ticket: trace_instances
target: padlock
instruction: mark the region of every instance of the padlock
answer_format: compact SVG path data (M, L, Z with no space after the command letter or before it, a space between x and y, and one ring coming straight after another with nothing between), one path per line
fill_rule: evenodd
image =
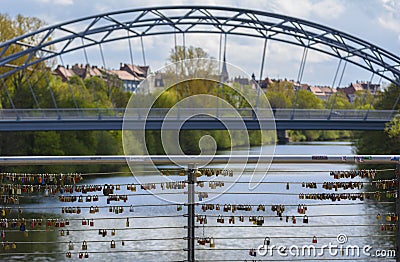
M129 222L129 218L127 218L126 221L126 227L129 227L130 226Z
M264 217L258 216L260 217L257 217L256 221L256 225L261 226L263 225L264 221Z
M303 223L308 223L308 218L306 214L303 218Z
M111 249L112 248L115 248L116 247L115 242L113 239L110 244Z
M74 250L74 247L72 241L69 241L68 248L68 250Z
M382 216L381 218L381 214L378 213L376 217L377 220L381 220Z
M63 230L60 231L60 236L65 236L65 231Z
M66 258L71 258L72 257L71 252L67 252L66 254Z
M11 246L12 249L16 249L17 247L16 243L14 241Z
M215 242L213 237L211 237L210 240L210 248L215 248Z
M83 253L81 251L78 256L79 259L82 259L83 257Z
M113 236L115 236L116 232L115 233L115 229L112 229L111 234Z
M29 237L29 233L27 229L25 232L24 230L24 237Z
M315 235L312 240L312 243L316 244L317 243L317 239Z
M82 223L81 221L82 225L87 225L87 223L86 219L82 219Z
M20 231L25 231L26 229L26 227L24 223L23 222L20 226Z
M90 221L90 226L93 227L94 226L94 222L93 217Z
M292 216L292 223L295 224L296 224L296 217L294 216Z
M70 236L70 233L68 229L66 232L67 237L69 234Z
M88 258L89 256L88 252L85 252L84 258Z
M121 243L122 247L123 246L125 245L125 241L122 240Z
M83 241L82 246L82 250L87 250L87 242L85 241Z
M289 190L290 189L289 182L287 182L286 186L286 190Z
M264 242L264 246L269 246L270 244L270 238L269 237L265 237Z
M391 218L392 218L390 214L387 214L386 216L386 220L387 222L391 222Z

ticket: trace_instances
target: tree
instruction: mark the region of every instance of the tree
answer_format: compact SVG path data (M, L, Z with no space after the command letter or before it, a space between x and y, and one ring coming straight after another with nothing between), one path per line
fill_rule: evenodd
M328 109L332 108L335 109L352 109L354 108L354 104L350 103L348 99L347 98L345 93L339 90L338 90L336 94L332 94L327 101L325 107Z
M323 108L322 104L322 100L317 97L311 92L304 90L299 90L298 92L297 99L296 108L303 109L311 108L314 109L319 109Z
M364 131L356 132L355 139L356 137L356 150L357 154L397 154L400 150L400 123L397 117L392 120L388 126L385 131ZM386 90L378 95L376 99L374 106L377 109L385 109L387 110L392 108L397 98L400 94L400 87L393 84L391 84ZM399 105L397 105L396 109L399 109Z

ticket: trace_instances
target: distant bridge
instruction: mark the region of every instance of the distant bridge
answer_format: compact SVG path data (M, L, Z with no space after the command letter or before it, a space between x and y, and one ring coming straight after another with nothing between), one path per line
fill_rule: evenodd
M125 117L125 121L127 121L131 129L143 129L143 125L149 130L161 130L163 123L168 123L170 127L178 128L184 120L183 126L179 129L193 130L197 129L210 130L221 130L226 129L225 124L229 124L230 129L243 129L243 122L248 130L260 130L260 123L272 129L276 126L276 130L383 130L386 126L396 115L398 111L388 110L340 110L298 109L294 111L290 109L273 109L274 118L271 111L260 115L267 116L259 119L255 118L254 110L246 108L238 109L239 117L231 116L222 109L197 109L181 109L178 115L165 117L169 109L158 108L152 109L147 116L145 109L130 109L129 117ZM122 130L125 109L92 109L32 109L0 110L0 131L29 131L52 130Z

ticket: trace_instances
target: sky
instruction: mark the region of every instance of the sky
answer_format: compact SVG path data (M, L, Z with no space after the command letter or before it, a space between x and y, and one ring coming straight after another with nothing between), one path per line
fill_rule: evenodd
M50 25L78 18L112 11L144 7L170 5L200 5L240 7L276 13L296 17L314 22L348 33L377 45L395 54L400 56L400 0L252 0L248 1L236 0L177 0L170 4L166 1L158 0L86 0L0 0L1 6L0 13L6 13L12 16L19 14L26 16L35 16L45 21ZM302 49L289 45L274 42L268 45L263 75L273 78L280 78L297 79L302 53ZM228 62L241 68L250 75L254 73L259 76L263 45L263 41L247 37L238 37L228 36L226 58ZM337 59L315 52L310 52L307 59L302 82L318 85L332 85L338 63ZM172 35L144 38L146 61L154 71L167 64L168 53L174 45L174 39ZM120 62L130 63L130 54L127 41L104 46L104 52L106 60L106 66L110 68L118 68ZM219 43L219 37L215 37L200 35L189 35L185 39L187 46L203 47L212 57L218 57ZM371 74L354 66L349 65L344 73L341 87L357 80L366 81L371 80ZM84 63L82 52L63 56L64 64ZM135 64L143 64L140 42L131 41L134 47L133 55ZM88 55L90 64L102 65L102 61L98 51L89 51ZM380 78L374 77L372 82L378 82ZM178 43L182 40L178 38Z

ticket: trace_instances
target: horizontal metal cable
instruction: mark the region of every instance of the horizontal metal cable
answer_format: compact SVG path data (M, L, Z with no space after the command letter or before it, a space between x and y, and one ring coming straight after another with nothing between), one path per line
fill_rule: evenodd
M81 251L70 251L40 252L18 252L0 253L0 256L21 255L36 255L34 256L41 255L51 255L64 254L68 253L75 254L85 253L92 254L99 254L120 253L132 253L159 252L182 252L185 250L182 248L180 249L153 249L133 250L119 250L99 251L85 251L87 250Z
M376 257L353 257L345 258L347 257L337 258L325 258L321 257L315 258L307 258L303 256L300 258L296 259L291 257L289 261L376 261ZM277 261L281 262L284 261L288 261L288 259L277 259L269 258L265 260L258 258L249 258L247 259L242 259L238 260L234 259L222 260L224 259L219 259L195 260L198 262L226 262L226 261L230 262L239 261L243 262L245 260L250 261L248 262L255 261L257 262L262 261ZM390 258L384 257L386 258L381 258L386 261L390 260L394 260L397 258ZM202 250L200 249L196 249L196 251L198 250Z
M363 216L367 217L371 216L375 216L378 214L376 213L372 214L332 214L312 215L304 214L286 215L282 214L283 219L285 216L302 218L305 216L309 217L307 218L318 217L356 217ZM260 216L258 215L232 215L227 212L225 212L218 215L207 215L206 214L207 218L217 218L220 216L228 218L232 216L239 217L239 216L244 217L249 217ZM280 216L274 215L259 215L265 218L275 218ZM204 213L198 213L195 215L205 215ZM391 214L389 213L383 213L381 215Z
M310 191L305 193L301 192L305 195L330 195L335 194L333 195L338 195L345 194L343 195L350 194L369 194L382 193L380 194L389 193L397 193L397 191L393 190L389 190L385 191L369 191L349 192L329 192L331 191L325 192L316 192ZM252 194L264 194L283 195L293 195L297 196L302 193L290 193L270 192L223 192L223 194L247 194L245 195ZM221 194L221 192L215 191L195 191L196 194L200 193L215 194ZM345 199L340 199L343 200L347 200Z
M215 228L232 228L236 227L245 228L256 228L265 227L272 228L270 227L276 228L297 227L313 227L311 228L320 227L360 227L377 226L388 225L392 226L396 226L396 224L342 224L338 225L330 224L315 225L309 224L299 223L295 225L290 224L292 223L287 223L290 225L261 225L263 226L255 225L234 225L226 223L219 223L222 225L208 225L208 224L203 227L208 228L206 227ZM200 228L203 226L198 226L196 227Z
M144 196L163 195L168 195L181 194L185 193L185 191L181 192L156 192L152 191L152 192L145 193L125 194L114 194L110 195L111 198L113 196ZM63 196L64 195L51 195L51 194L47 196L39 195L19 195L15 194L12 196L17 196L23 198L59 198L59 196ZM77 198L81 196L83 197L90 196L94 196L92 195L70 195L72 196L76 196ZM2 197L8 197L11 195L0 195L0 199ZM100 195L102 194L96 196L100 197L109 197L104 195ZM68 195L64 196L66 197L68 197Z
M255 236L251 237L213 237L214 240L219 240L217 239L224 240L228 240L255 239L265 239L266 237L270 237L271 241L273 239L290 239L294 238L305 239L309 239L313 237L314 236L282 236L276 237L278 236L263 235L265 236L258 236L260 237ZM345 235L349 238L360 238L379 237L396 237L396 235L385 235L381 234L383 235ZM316 238L321 239L336 239L338 235L333 235L335 236L319 236ZM199 236L195 239L200 239L204 237L200 236Z
M122 229L118 228L115 228L116 232L117 231L120 230L153 230L174 229L184 229L187 227L185 226L165 226L163 227L130 227ZM65 228L64 231L68 230L71 232L77 232L94 231L98 232L99 229L104 229L106 228L95 228L86 226L90 228L84 229L71 229ZM45 229L31 229L27 230L29 233L34 232L58 232L61 230L58 228L49 228ZM5 233L14 233L19 232L17 233L22 233L22 231L16 230L4 230ZM105 230L110 230L114 229L114 228L109 228Z
M336 183L341 184L352 183L356 183L365 185L368 184L373 185L380 182L397 182L397 180L393 181L394 180L386 180L364 181L346 181L346 182L338 180L333 181L319 182L306 181L302 182L296 181L290 182L292 181L258 181L260 182L254 181L256 182L250 181L239 181L219 180L198 180L197 183L210 183L208 182L217 183L223 183L244 184L288 184L286 183L293 184L301 184L299 185L310 183L317 184L331 183L335 184ZM342 188L337 188L340 189ZM353 188L356 189L358 188Z
M111 240L86 240L84 239L80 241L22 241L12 241L12 243L19 244L70 244L68 243L77 244L82 244L84 240L87 244L94 243L110 243ZM122 242L122 241L126 242L130 242L151 241L162 241L181 240L185 240L185 237L181 236L183 237L165 238L157 238L137 239L114 239L115 242ZM112 235L108 235L106 236L110 236Z
M298 204L284 204L285 207L296 207L299 205L304 205L308 207L332 206L341 206L360 205L375 204L373 205L380 204L395 204L395 201L392 202L388 201L382 201L377 203L375 202L368 202L346 203L320 203ZM108 209L110 207L120 207L127 208L134 207L132 208L141 207L154 207L177 206L184 206L189 203L183 203L158 204L129 205L119 205L97 206L95 207ZM67 208L71 207L74 208L78 206L31 206L11 205L13 206L2 207L9 209L16 209L21 208L22 210L49 209L54 209ZM245 206L258 207L260 204L240 204L234 203L236 204L228 203L200 203L198 202L194 204L197 206L208 205L219 205L222 207L225 205L234 205L238 206L241 205ZM79 206L79 209L90 209L90 206ZM261 204L266 207L270 207L275 204ZM89 203L91 202L86 202Z

